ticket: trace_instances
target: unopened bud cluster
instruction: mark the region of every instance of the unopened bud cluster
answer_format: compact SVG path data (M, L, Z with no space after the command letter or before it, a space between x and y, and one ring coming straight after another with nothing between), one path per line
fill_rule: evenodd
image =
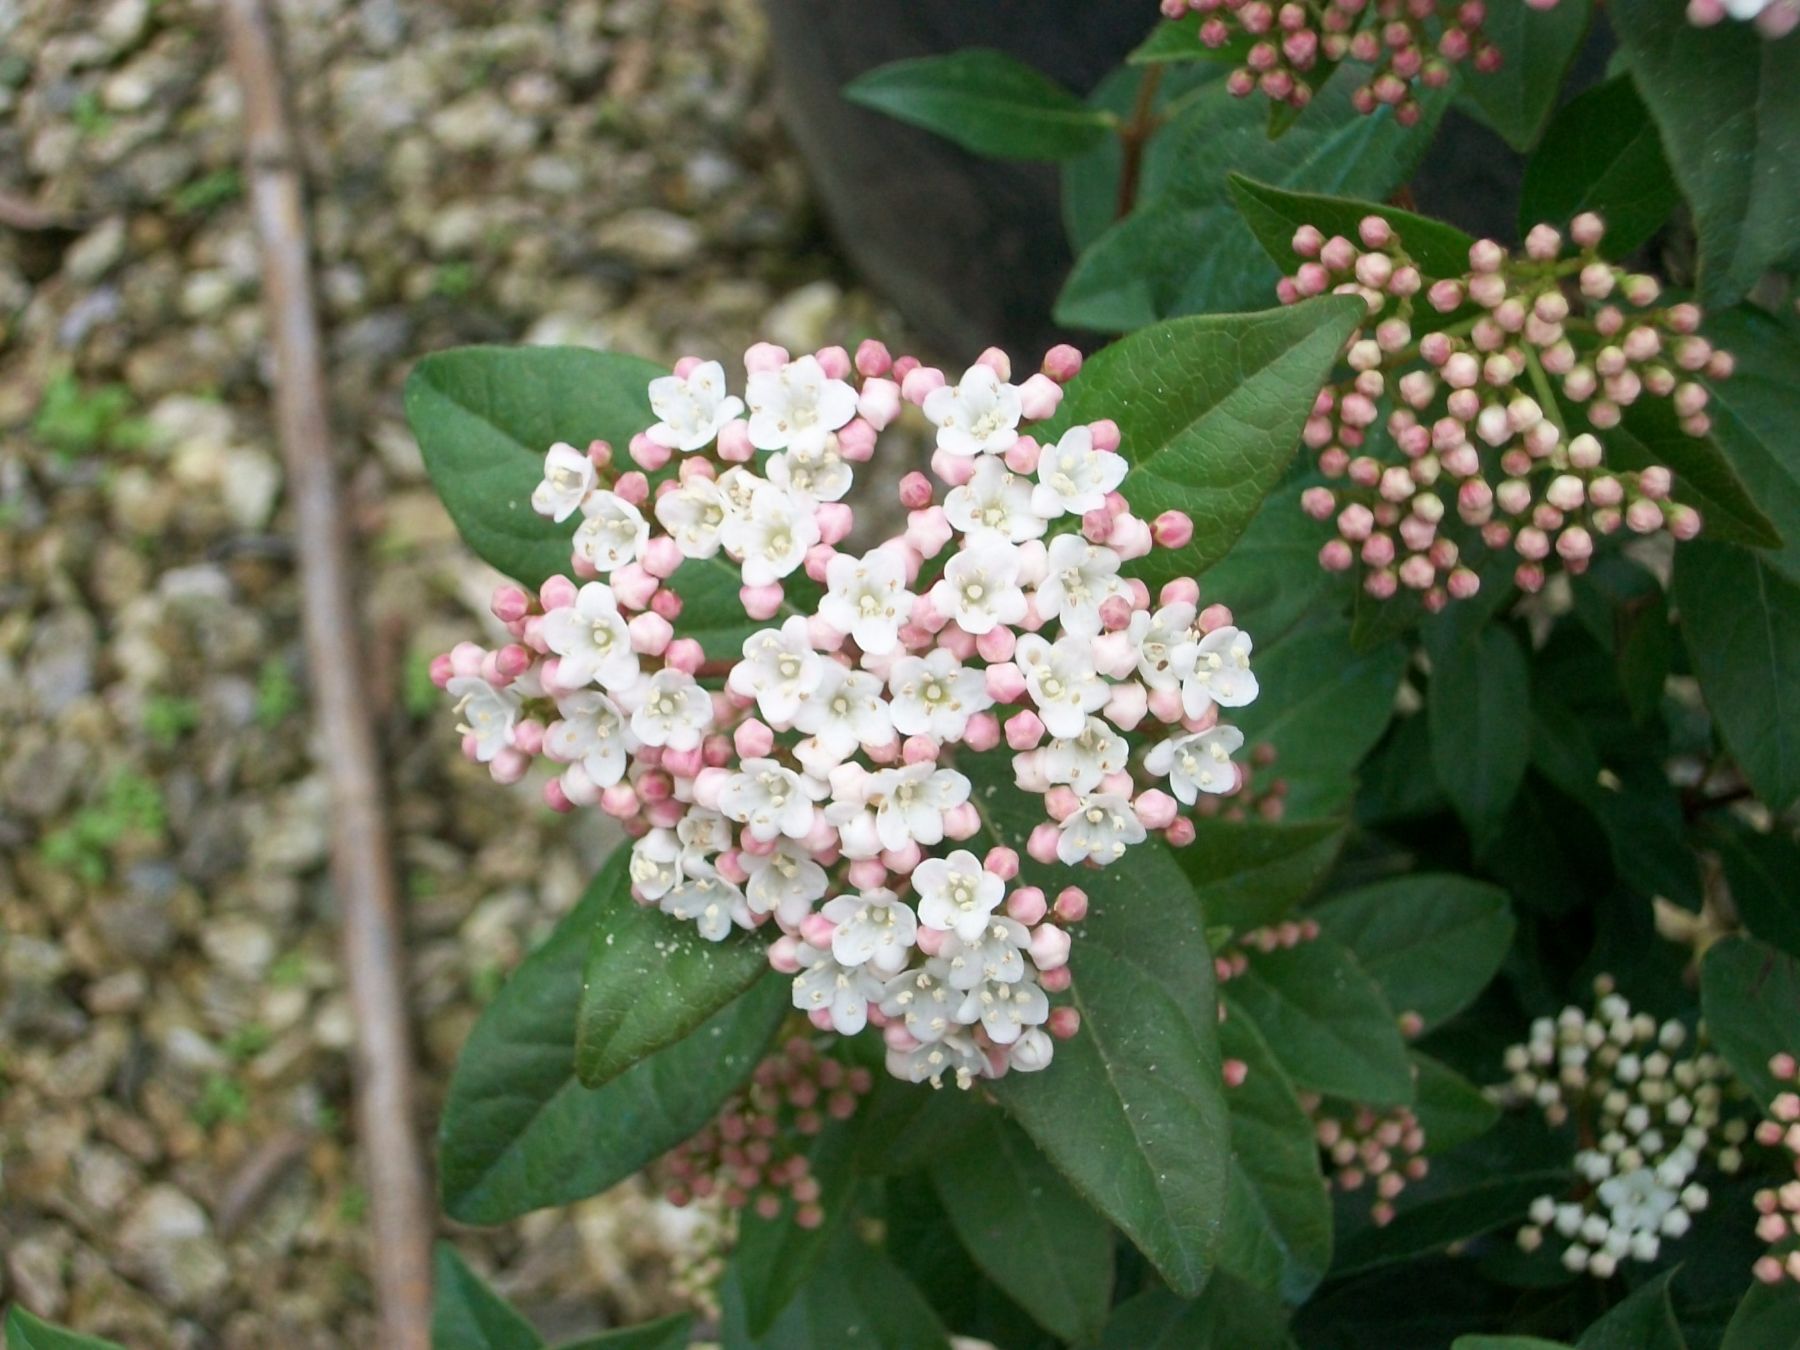
M819 1183L810 1171L805 1149L829 1119L847 1120L874 1085L869 1071L823 1055L807 1037L795 1036L758 1064L745 1088L728 1099L713 1123L666 1155L659 1166L669 1201L678 1206L707 1200L733 1212L750 1209L764 1219L775 1219L792 1201L794 1222L801 1228L816 1228L823 1220Z
M1227 76L1227 88L1240 98L1259 91L1273 100L1303 109L1310 101L1318 84L1342 61L1354 61L1373 70L1352 95L1354 106L1365 115L1388 106L1402 126L1415 125L1422 113L1415 90L1445 87L1457 66L1468 61L1478 72L1491 73L1502 65L1502 52L1482 31L1489 7L1485 0L1331 0L1311 6L1295 0L1162 0L1161 11L1172 20L1194 11L1204 15L1199 38L1214 51L1247 39L1251 42L1242 66ZM1527 3L1537 9L1552 9L1558 0L1497 0L1502 4Z
M1699 27L1711 27L1727 19L1752 22L1763 37L1773 40L1787 36L1800 26L1800 0L1688 0L1686 14L1691 23Z
M772 924L771 964L793 977L794 1006L844 1036L880 1027L895 1075L940 1084L1043 1068L1080 1020L1074 1008L1050 1009L1048 994L1067 987L1070 932L1088 903L1077 886L1052 898L1016 882L1022 860L1012 847L960 848L984 829L968 768L982 754L1042 811L1020 842L1032 859L1069 868L1112 866L1155 831L1177 846L1193 841L1195 801L1237 791L1242 734L1219 716L1256 698L1249 637L1187 577L1152 591L1122 572L1128 562L1190 542L1193 522L1177 510L1140 520L1119 490L1129 467L1110 419L1070 426L1042 445L1021 426L1054 415L1081 356L1059 346L1019 385L1003 352L990 350L958 379L872 343L797 356L763 343L746 352L744 397L729 393L722 365L688 357L648 388L656 423L630 441L628 466L605 444L551 447L532 505L557 523L576 518L570 576L497 592L492 609L513 640L495 651L464 643L432 667L463 717L464 752L510 783L542 755L556 769L545 796L558 810L597 804L632 834L632 892L713 939ZM909 404L936 430L931 470L900 482L905 529L861 555L838 549L855 523L845 499L854 471ZM756 629L724 656L683 631L684 599L723 579Z
M1800 1091L1791 1086L1778 1093L1770 1105L1769 1118L1756 1124L1755 1141L1768 1148L1781 1150L1794 1178L1779 1186L1760 1190L1753 1197L1758 1216L1757 1237L1774 1249L1757 1259L1753 1267L1756 1277L1764 1283L1800 1282L1800 1249L1794 1245L1800 1237ZM1800 1064L1792 1054L1782 1053L1769 1059L1769 1073L1783 1084L1800 1084Z
M1424 1179L1430 1168L1424 1154L1426 1135L1413 1109L1405 1106L1384 1109L1358 1104L1331 1104L1314 1094L1302 1094L1301 1104L1315 1120L1315 1135L1327 1165L1328 1184L1346 1193L1365 1191L1371 1195L1370 1217L1380 1227L1392 1221L1395 1213L1394 1202L1410 1182Z
M1584 1142L1573 1160L1581 1186L1568 1197L1538 1196L1516 1238L1522 1251L1533 1252L1547 1242L1562 1242L1561 1263L1569 1270L1608 1279L1624 1261L1656 1261L1664 1241L1682 1238L1710 1199L1708 1190L1697 1178L1705 1161L1730 1174L1740 1166L1745 1122L1721 1118L1728 1071L1720 1056L1694 1045L1685 1025L1634 1012L1605 976L1598 978L1595 1012L1569 1006L1557 1018L1534 1021L1528 1042L1508 1049L1504 1064L1513 1077L1498 1093L1505 1101L1535 1103L1553 1126L1574 1121Z
M1301 265L1277 288L1285 304L1328 292L1357 295L1367 306L1367 319L1346 345L1346 376L1320 394L1303 436L1328 484L1305 491L1303 509L1337 531L1319 554L1328 571L1360 569L1365 590L1377 599L1412 590L1434 611L1479 589L1475 550L1512 550L1516 585L1530 594L1542 588L1549 568L1583 571L1602 537L1663 531L1685 541L1701 530L1699 512L1674 500L1671 470L1657 464L1627 471L1608 464L1607 439L1634 403L1667 399L1683 433L1699 438L1709 433L1708 392L1698 376L1728 376L1733 360L1697 334L1702 312L1690 302L1660 307L1656 279L1617 267L1598 255L1603 222L1587 213L1571 224L1572 257L1560 232L1543 224L1530 231L1520 256L1487 239L1472 245L1466 274L1433 279L1422 270L1388 221L1373 214L1362 219L1355 240L1302 226L1292 241Z

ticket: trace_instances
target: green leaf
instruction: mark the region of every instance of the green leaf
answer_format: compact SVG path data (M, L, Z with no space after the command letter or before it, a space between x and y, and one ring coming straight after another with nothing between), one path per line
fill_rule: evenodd
M1235 172L1229 176L1230 195L1266 253L1284 273L1291 273L1301 262L1291 243L1300 226L1312 224L1328 238L1337 234L1357 242L1360 221L1373 214L1391 224L1405 250L1426 277L1437 278L1460 276L1468 271L1473 238L1452 225L1386 205L1318 194L1286 191Z
M532 1325L490 1288L466 1265L451 1245L440 1241L435 1248L432 1332L432 1350L538 1350L546 1344Z
M1523 1217L1534 1199L1543 1194L1560 1192L1569 1182L1567 1172L1543 1170L1477 1180L1403 1208L1386 1227L1369 1226L1342 1241L1332 1273L1336 1277L1422 1257L1457 1242L1498 1229Z
M1218 80L1193 95L1179 118L1161 134L1171 141L1171 160L1163 187L1081 253L1057 301L1056 320L1068 326L1124 332L1179 314L1256 309L1271 302L1279 275L1232 204L1226 177L1236 170L1280 187L1372 199L1382 199L1405 181L1423 154L1448 98L1442 90L1425 96L1423 118L1412 128L1400 128L1385 109L1369 117L1356 113L1349 100L1357 76L1345 70L1324 86L1297 124L1277 141L1269 141L1264 99L1235 99Z
M558 1346L555 1350L683 1350L690 1345L693 1317L683 1313L634 1326L615 1329Z
M1287 819L1298 820L1338 814L1349 805L1357 766L1383 735L1393 714L1394 701L1408 658L1403 644L1392 641L1360 653L1351 647L1349 622L1333 616L1304 624L1252 656L1261 689L1257 701L1232 713L1248 744L1268 743L1277 751L1273 772L1288 782Z
M1156 26L1147 39L1134 50L1127 59L1134 66L1196 61L1213 61L1229 64L1240 63L1254 40L1246 34L1235 34L1235 39L1218 48L1209 48L1200 40L1200 28L1208 16L1194 13L1175 20L1166 20Z
M1778 812L1800 797L1800 585L1774 570L1760 556L1743 549L1699 539L1679 546L1673 591L1689 656L1707 703L1726 744L1763 801Z
M1698 30L1687 21L1682 5L1665 0L1619 0L1612 12L1612 25L1638 89L1658 127L1675 177L1692 209L1698 234L1701 300L1710 307L1734 303L1754 286L1765 270L1793 257L1800 244L1792 204L1800 198L1800 82L1792 77L1800 38L1767 41L1749 23L1731 22Z
M788 981L772 973L715 1014L684 1040L649 1056L600 1089L583 1088L575 1074L575 1019L591 932L604 911L605 893L596 886L521 965L475 1025L452 1077L439 1132L439 1176L442 1199L451 1216L465 1223L498 1223L534 1209L583 1199L620 1181L701 1128L752 1069L790 1005Z
M531 588L570 569L574 518L558 526L534 513L529 499L542 476L544 454L559 440L580 447L601 438L621 448L655 421L648 404L647 383L667 371L633 356L568 347L472 347L428 354L414 368L405 385L405 410L435 488L468 545L489 564Z
M1001 51L973 48L948 54L897 61L863 73L843 88L846 99L942 136L976 154L1005 159L1056 160L1079 155L1110 137L1118 119L1084 104L1081 99L1041 73Z
M1290 948L1252 954L1246 972L1228 982L1227 997L1231 1017L1248 1016L1295 1084L1316 1092L1377 1105L1409 1104L1414 1096L1412 1072L1394 1014L1377 985L1335 938L1324 934Z
M1409 1054L1416 1073L1416 1091L1415 1114L1425 1134L1425 1151L1429 1154L1445 1153L1486 1133L1499 1119L1499 1108L1476 1086L1438 1061L1413 1049Z
M825 1257L816 1264L810 1277L764 1335L747 1331L743 1310L745 1287L741 1274L734 1267L722 1289L724 1344L749 1350L949 1350L949 1343L938 1318L915 1285L881 1253L858 1238L853 1223L839 1225Z
M5 1322L6 1350L125 1350L115 1342L70 1331L47 1323L16 1304L8 1311Z
M1322 540L1319 523L1304 513L1299 504L1306 481L1292 481L1270 494L1227 555L1207 570L1206 598L1230 606L1236 624L1263 645L1275 641L1321 604L1343 580L1319 567L1318 556Z
M1800 877L1800 847L1790 833L1759 834L1738 817L1721 813L1706 832L1705 840L1719 856L1730 891L1732 905L1752 935L1792 954L1800 954L1800 896L1796 895L1794 878Z
M1184 1300L1166 1290L1155 1289L1139 1294L1116 1307L1101 1343L1102 1350L1251 1350L1284 1350L1294 1344L1288 1331L1286 1311L1280 1300L1224 1277L1215 1278L1200 1299Z
M1476 1334L1458 1337L1452 1344L1452 1350L1571 1350L1565 1343L1529 1336Z
M1637 1288L1586 1330L1577 1342L1577 1350L1686 1350L1686 1343L1676 1323L1667 1288L1674 1272L1668 1271L1655 1277Z
M1371 885L1334 898L1311 912L1327 933L1349 948L1364 971L1378 983L1390 1007L1397 1012L1417 1012L1429 1029L1467 1007L1494 976L1510 947L1514 926L1507 894L1498 888L1453 874L1411 876Z
M676 922L652 906L639 905L631 896L627 849L621 848L592 886L601 895L584 972L576 1025L576 1068L582 1084L590 1088L603 1085L651 1053L677 1041L756 982L769 969L765 944L753 934L735 932L717 944L701 938L693 924Z
M1705 334L1735 357L1735 369L1731 378L1713 383L1709 410L1713 423L1713 435L1755 503L1767 514L1783 541L1780 551L1767 554L1765 559L1791 580L1800 581L1800 437L1795 430L1800 424L1800 335L1773 317L1748 305L1707 316Z
M1496 835L1524 778L1530 752L1530 691L1527 664L1517 639L1504 627L1490 625L1469 641L1431 645L1432 665L1427 711L1432 740L1432 760L1437 780L1480 849Z
M1564 226L1577 215L1590 211L1602 214L1606 228L1601 248L1608 257L1627 257L1659 230L1680 198L1656 128L1628 76L1620 76L1578 95L1557 113L1527 165L1521 189L1519 224L1521 236L1540 222Z
M1727 1326L1720 1350L1796 1350L1800 1345L1800 1288L1788 1283L1772 1286L1755 1281L1746 1293Z
M1314 1125L1272 1051L1248 1018L1228 1018L1220 1027L1221 1051L1228 1058L1242 1061L1249 1069L1242 1084L1226 1092L1232 1158L1223 1234L1218 1253L1219 1268L1251 1285L1296 1303L1309 1296L1330 1266L1332 1242L1331 1196L1322 1174Z
M1707 539L1770 548L1781 546L1782 538L1744 486L1713 435L1697 438L1683 432L1669 399L1645 398L1625 409L1621 425L1607 432L1607 455L1613 468L1639 470L1654 464L1666 465L1675 475L1673 499L1696 507L1703 514Z
M1776 1079L1769 1070L1769 1060L1779 1053L1800 1054L1800 961L1750 937L1735 936L1722 939L1708 950L1702 968L1701 987L1702 1009L1710 1041L1766 1112L1775 1096L1792 1087Z
M1195 842L1174 854L1190 882L1208 925L1242 931L1278 921L1290 908L1313 892L1331 869L1343 845L1347 828L1339 821L1276 822L1253 820L1237 822L1195 817Z
M1335 297L1291 308L1249 315L1195 317L1158 325L1111 344L1086 362L1042 436L1047 444L1069 426L1109 416L1120 426L1121 451L1132 465L1120 489L1141 519L1149 520L1167 509L1183 510L1194 519L1194 540L1182 549L1157 551L1158 572L1144 575L1153 586L1169 577L1198 574L1225 555L1288 467L1312 403L1361 313L1358 303Z
M1210 1272L1225 1201L1227 1123L1220 1072L1213 966L1192 894L1166 847L1151 840L1135 848L1127 865L1079 872L1080 883L1090 897L1089 913L1073 934L1071 1003L1082 1013L1079 1034L1059 1044L1050 1071L1009 1075L992 1083L992 1092L1085 1199L1124 1232L1177 1291L1196 1294ZM995 838L1023 838L1041 810L1012 787L1004 757L972 763L976 802ZM1034 884L1059 887L1068 883L1070 871L1027 862L1023 875Z
M1113 1239L1109 1226L1087 1206L1023 1132L991 1109L967 1136L965 1145L944 1155L931 1170L932 1182L961 1243L982 1271L1047 1329L1063 1339L1088 1344L1099 1338L1111 1303L1113 1280Z
M1464 81L1464 91L1488 123L1516 150L1525 151L1535 144L1555 108L1564 77L1587 32L1590 8L1589 0L1565 0L1546 10L1522 3L1491 6L1483 23L1483 31L1501 49L1504 59L1500 69L1491 73L1474 73Z

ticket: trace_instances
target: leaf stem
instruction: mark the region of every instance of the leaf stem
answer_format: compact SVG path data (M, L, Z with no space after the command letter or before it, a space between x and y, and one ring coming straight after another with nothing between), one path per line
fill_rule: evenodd
M1163 76L1161 64L1150 66L1140 82L1130 121L1118 130L1123 156L1115 218L1124 219L1135 206L1140 184L1143 158L1150 137L1156 128L1155 101Z

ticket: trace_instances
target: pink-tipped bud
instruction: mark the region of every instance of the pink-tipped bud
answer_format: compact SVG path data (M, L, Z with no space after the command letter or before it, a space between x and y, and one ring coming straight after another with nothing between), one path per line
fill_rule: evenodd
M1034 886L1017 888L1006 899L1006 915L1029 927L1041 923L1048 911L1048 903L1042 890Z

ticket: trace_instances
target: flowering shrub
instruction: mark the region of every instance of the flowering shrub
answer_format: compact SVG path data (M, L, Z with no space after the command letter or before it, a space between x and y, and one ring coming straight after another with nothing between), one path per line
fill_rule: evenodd
M1060 161L1074 263L1056 305L1063 324L1101 334L1018 372L998 348L941 368L874 343L653 362L579 349L464 349L423 358L405 396L434 483L471 548L508 577L470 637L434 663L472 768L561 812L600 812L628 837L474 1027L445 1103L438 1168L448 1213L477 1224L577 1200L645 1171L706 1238L680 1265L706 1335L734 1346L947 1345L952 1333L999 1345L1778 1345L1800 1336L1800 925L1795 919L1800 789L1800 343L1788 270L1800 253L1800 115L1788 0L1745 13L1672 0L1617 0L1590 38L1591 2L1289 5L1146 3L1144 44L1087 99L992 50L898 62L858 77L847 97L991 156ZM1514 237L1433 219L1427 155L1453 97L1525 156ZM1577 50L1617 39L1608 79L1577 88ZM627 1333L674 1346L691 1330L680 1320Z

